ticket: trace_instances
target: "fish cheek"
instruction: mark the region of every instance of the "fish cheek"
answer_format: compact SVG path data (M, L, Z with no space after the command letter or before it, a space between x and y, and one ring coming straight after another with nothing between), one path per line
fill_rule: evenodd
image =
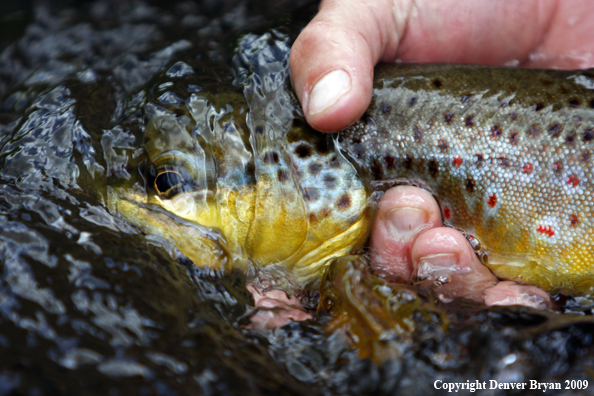
M281 184L270 174L260 173L256 186L254 213L254 219L250 227L246 243L246 250L250 258L257 264L264 265L280 263L289 258L299 249L306 239L308 228L305 207L298 190L293 183Z

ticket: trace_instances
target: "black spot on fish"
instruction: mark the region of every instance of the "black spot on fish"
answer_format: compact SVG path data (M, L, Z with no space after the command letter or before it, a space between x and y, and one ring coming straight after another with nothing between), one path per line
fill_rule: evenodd
M465 126L471 128L475 126L474 116L472 115L468 115L465 119Z
M390 114L392 110L392 106L386 103L382 103L381 107L381 111L384 115L388 115Z
M502 135L503 131L500 125L496 124L494 125L493 125L490 131L490 135L492 137L490 138L497 139Z
M388 154L387 153L384 157L384 161L388 170L394 170L395 168L395 157L392 156Z
M263 154L263 162L268 165L278 164L279 160L279 156L277 152L273 151L269 151Z
M322 169L322 165L320 163L314 162L309 164L308 169L309 173L313 175L317 175L320 171Z
M309 188L304 188L303 191L303 196L306 200L311 202L314 201L318 200L320 197L319 189L311 187Z
M329 166L329 167L335 169L340 167L340 165L341 165L339 160L338 157L334 156L330 159Z
M280 168L277 172L277 177L278 181L283 182L283 183L286 182L290 179L290 175L288 171L281 169Z
M448 125L450 125L454 119L455 116L453 112L449 111L447 111L444 115L444 122Z
M510 162L508 158L504 156L501 156L497 158L497 160L498 164L503 167L508 167L510 166Z
M413 129L413 133L414 139L416 142L422 142L422 141L424 137L424 132L419 126L415 126Z
M310 146L305 144L299 144L295 149L295 154L300 158L307 158L311 156L312 154L312 150Z
M340 196L336 202L336 207L340 210L347 210L351 205L351 198L349 194L345 193Z
M439 79L434 79L433 82L432 82L435 88L440 89L443 87L443 82Z
M408 103L410 107L414 106L417 102L417 98L413 96L409 99Z
M535 102L533 105L535 111L537 112L543 109L546 106L541 102Z
M483 154L480 153L475 155L475 161L477 165L478 166L482 166L484 163L485 159Z
M316 150L319 154L323 155L328 153L330 149L330 147L328 139L324 138L320 139L316 142Z
M592 141L593 138L594 140L594 129L592 128L588 128L584 131L583 136L583 140L584 142L588 142Z
M519 141L519 135L517 131L514 131L512 130L509 136L510 143L513 145L517 145Z
M511 112L509 116L510 117L510 121L512 121L512 122L517 120L518 119L518 115L517 112Z
M475 191L475 182L472 177L467 177L466 184L466 186L465 187L467 192L471 194Z
M579 98L571 98L568 102L571 107L574 108L579 108L581 105L581 100L580 102Z
M583 151L580 155L580 161L584 163L586 163L590 161L591 156L590 152L586 151Z
M246 171L248 175L254 175L255 173L255 165L253 161L251 161L247 163L246 167Z
M557 122L553 122L549 127L549 132L551 136L551 137L555 138L559 136L562 132L563 130L563 126L561 123Z
M263 134L264 132L264 128L261 126L257 126L256 129L256 134Z
M439 139L438 144L438 146L441 152L444 153L448 151L449 147L448 141L445 139Z
M413 163L414 162L413 157L409 154L408 153L406 157L403 161L403 165L404 167L407 171L412 169Z
M337 181L335 176L329 174L324 176L323 181L324 185L327 189L331 190L335 189L337 185Z
M463 95L461 98L461 103L464 104L468 104L470 101L470 97L471 99L470 95Z
M375 159L371 162L370 167L370 169L373 176L375 180L379 180L383 179L383 169L381 163L376 159Z
M568 133L566 137L566 144L570 145L570 146L574 144L576 139L576 135L574 131Z
M428 170L430 175L434 178L436 178L438 174L439 170L439 165L437 161L433 159L428 162Z
M535 138L536 137L541 133L541 129L539 125L538 124L534 124L530 126L528 130L528 134L531 138Z

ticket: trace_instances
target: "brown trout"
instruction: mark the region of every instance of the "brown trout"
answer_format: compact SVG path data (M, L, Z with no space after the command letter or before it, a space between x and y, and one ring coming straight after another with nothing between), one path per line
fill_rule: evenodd
M445 223L469 233L485 264L500 278L571 293L592 292L594 283L593 244L590 240L592 212L592 148L594 136L594 71L556 71L452 65L385 65L377 68L372 103L363 117L336 137L315 132L306 125L289 93L278 86L268 89L204 90L174 104L162 104L147 112L149 119L144 138L146 159L137 159L144 180L134 186L111 184L110 206L147 231L171 238L182 252L199 265L215 268L244 266L249 260L259 266L278 264L292 270L301 285L318 281L328 261L362 247L369 233L373 209L372 186L406 183L424 186L434 193L442 209Z
M479 239L484 263L500 278L539 286L547 290L592 291L594 268L594 245L591 240L593 211L592 149L594 137L594 71L557 71L451 65L409 65L405 66L382 66L377 69L373 102L364 117L340 136L341 147L364 167L370 169L375 180L406 178L430 187L440 203L444 220Z

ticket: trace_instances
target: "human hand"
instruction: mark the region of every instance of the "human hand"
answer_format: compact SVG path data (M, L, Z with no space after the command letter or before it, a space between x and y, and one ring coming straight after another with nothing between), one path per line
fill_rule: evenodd
M290 59L293 86L301 103L308 123L316 129L329 132L343 129L358 119L367 108L371 100L374 65L379 62L435 62L507 65L541 68L583 69L594 66L594 41L590 39L594 23L594 4L588 0L563 1L559 0L530 0L519 2L503 2L458 0L325 0L321 3L319 13L301 33L292 47Z
M474 63L549 68L586 68L594 66L594 43L588 37L594 23L594 4L586 0L569 2L553 1L496 2L397 0L327 0L322 2L319 13L303 31L293 46L291 54L292 81L308 121L314 128L324 131L334 131L346 127L360 117L370 103L372 91L373 67L379 61L396 61ZM501 282L481 264L464 236L454 229L442 227L440 211L433 197L422 190L410 187L399 187L387 192L381 201L372 233L371 246L375 252L374 267L379 275L410 282L415 278L425 278L433 284L447 283L435 288L440 298L466 297L493 305L523 304L542 308L552 306L548 294L535 287L518 285L512 282Z

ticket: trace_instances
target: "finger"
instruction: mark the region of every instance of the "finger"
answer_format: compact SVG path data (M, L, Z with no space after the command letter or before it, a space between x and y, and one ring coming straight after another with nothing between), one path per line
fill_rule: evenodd
M485 266L481 264L470 244L460 232L451 228L441 227L428 230L419 235L412 247L411 253L413 265L413 279L420 283L432 285L438 298L445 302L461 297L483 302L485 289L493 286L497 283L497 279Z
M471 63L502 65L500 64L525 61L546 37L550 25L554 18L558 2L554 0L527 0L519 2L498 2L463 0L446 0L442 1L416 0L415 8L407 22L407 27L399 44L397 57L405 61L430 62Z
M361 116L370 103L372 91L373 68L376 62L387 52L393 59L398 41L398 33L403 31L403 23L397 26L394 14L407 15L408 9L397 10L391 0L324 0L321 5L319 13L301 33L292 47L290 61L293 86L302 105L305 116L310 125L321 131L335 131L346 127ZM409 5L410 1L404 1L405 5Z
M247 328L252 328L260 330L280 327L292 321L302 321L309 320L313 318L311 314L303 310L300 301L294 295L289 298L285 292L277 289L262 291L250 282L247 286L248 291L253 295L256 312L250 318L250 324Z
M412 272L411 249L413 242L422 231L435 227L441 226L442 222L440 210L435 198L429 193L419 188L408 186L400 186L388 190L380 200L372 230L370 244L373 252L372 256L374 272L378 275L390 280L398 280L404 282L410 281Z
M520 305L532 307L538 309L553 309L554 305L548 293L541 289L535 286L521 285L511 281L503 281L492 287L485 290L485 304L489 306L499 306Z
M325 131L339 130L349 125L362 115L371 100L373 67L379 60L388 61L401 60L423 62L447 62L497 64L527 62L534 50L551 41L565 43L565 41L547 39L558 3L553 0L545 1L529 0L511 3L462 0L426 1L395 0L324 0L319 13L302 32L292 47L290 60L293 85L302 105L307 120L314 128ZM567 37L566 23L559 22L558 34ZM586 0L580 0L580 10L589 7ZM590 29L579 30L588 33ZM581 24L588 27L587 21Z

